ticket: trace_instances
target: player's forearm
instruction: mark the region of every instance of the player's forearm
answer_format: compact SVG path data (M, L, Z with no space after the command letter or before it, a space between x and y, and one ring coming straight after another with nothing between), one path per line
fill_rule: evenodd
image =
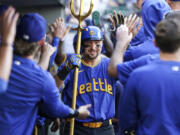
M50 58L51 57L44 54L42 54L38 64L42 69L47 70L49 65Z
M58 51L55 59L55 63L59 66L65 61L66 57L66 55L64 51L63 50L63 43L65 42L61 41L60 42L58 47Z
M56 76L55 74L54 78L56 82L56 86L59 88L63 85L64 81L65 80L60 80L60 79L57 74Z
M123 57L124 53L126 50L126 48L124 46L128 43L121 41L117 41L116 46L111 58L110 62L108 66L108 71L109 75L114 77L118 78L117 65L123 62Z
M109 37L105 34L104 35L104 46L106 50L106 55L109 57L111 57L113 52L113 44Z
M11 70L12 60L13 53L12 52L12 48L11 44L5 45L3 45L3 42L0 47L0 78L1 78L6 81L8 81Z

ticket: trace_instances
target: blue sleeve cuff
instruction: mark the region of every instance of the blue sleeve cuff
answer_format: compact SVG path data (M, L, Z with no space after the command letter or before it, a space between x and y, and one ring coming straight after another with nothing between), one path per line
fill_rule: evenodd
M56 37L54 37L52 42L52 46L57 48L56 49L56 50L52 55L50 59L50 65L49 63L50 67L53 63L56 57L59 44L60 40L60 38Z
M4 80L0 78L0 94L5 92L7 89L8 83Z
M53 47L57 47L59 45L60 39L61 38L55 37L54 37L52 41L52 45Z

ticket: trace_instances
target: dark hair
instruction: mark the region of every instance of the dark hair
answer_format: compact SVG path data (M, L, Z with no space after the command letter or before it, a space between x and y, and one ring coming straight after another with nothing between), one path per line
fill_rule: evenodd
M166 19L162 21L157 25L155 33L155 37L157 44L157 45L160 49L162 52L173 53L177 51L180 47L180 27L179 20L177 19Z
M32 42L30 43L26 41L24 41L21 39L17 39L15 42L14 49L14 53L17 55L24 57L29 56L36 52L37 50L40 46L37 42Z
M175 19L175 18L180 20L180 11L179 10L177 11L173 11L169 12L165 15L165 19Z

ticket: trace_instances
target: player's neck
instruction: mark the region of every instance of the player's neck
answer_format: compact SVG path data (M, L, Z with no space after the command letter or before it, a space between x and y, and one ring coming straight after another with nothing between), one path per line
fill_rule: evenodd
M176 51L178 52L171 54L172 53L168 53L160 52L160 59L167 61L175 61L180 62L180 50Z

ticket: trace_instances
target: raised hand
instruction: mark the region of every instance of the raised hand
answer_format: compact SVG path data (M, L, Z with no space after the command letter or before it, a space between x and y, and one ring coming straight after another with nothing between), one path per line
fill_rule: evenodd
M66 27L64 21L65 20L61 18L57 18L55 22L54 24L53 22L53 24L49 26L50 30L51 34L52 32L53 37L59 37L62 41L64 38L70 30L70 26Z
M19 13L16 13L14 8L10 6L0 17L0 34L2 37L2 44L5 45L5 44L8 45L6 44L12 45L14 41L16 33L16 26L19 15Z
M141 27L142 25L136 25L139 23L140 24L140 18L136 16L138 15L134 14L135 15L132 14L127 17L125 17L124 22L124 23L128 28L129 29L129 33L132 33L133 35L134 38Z
M118 14L115 10L113 13L113 15L111 15L110 20L111 24L112 22L113 29L110 31L116 31L116 30L120 25L124 24L124 17L120 12L119 10Z
M42 47L42 54L43 52L45 56L50 56L56 51L56 47L54 47L48 43L46 41L45 43Z
M116 39L118 43L118 41L121 42L126 42L124 43L129 42L130 42L132 38L132 31L131 33L126 25L121 25L121 26L117 28L116 33Z

